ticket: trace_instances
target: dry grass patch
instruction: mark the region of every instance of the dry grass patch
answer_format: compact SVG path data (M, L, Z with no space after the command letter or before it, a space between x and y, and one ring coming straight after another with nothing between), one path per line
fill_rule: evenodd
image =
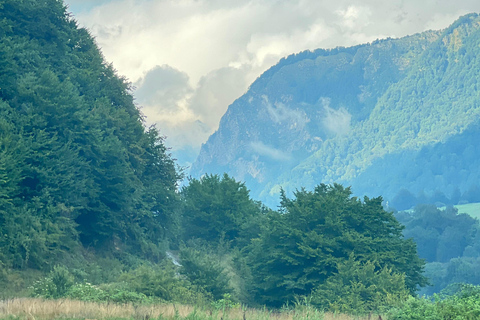
M166 304L144 305L101 303L85 302L61 299L57 300L48 300L28 298L15 299L0 301L0 319L12 318L32 320L75 319L133 319L138 320L161 319L213 320L377 320L379 316L363 317L357 317L341 314L324 313L312 308L305 308L301 310L279 312L257 309L244 309L236 308L223 312L196 308L192 306L184 305Z

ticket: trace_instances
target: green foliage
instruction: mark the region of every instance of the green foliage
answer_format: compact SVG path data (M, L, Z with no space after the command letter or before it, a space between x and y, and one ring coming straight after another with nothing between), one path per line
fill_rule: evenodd
M427 287L421 290L419 294L423 294L431 296L452 285L460 283L475 285L480 285L480 271L477 269L480 262L480 257L460 257L458 258L454 258L445 263L435 262L427 263L425 267L425 271L424 275L428 278L432 286Z
M312 294L311 299L311 303L321 309L336 312L352 314L365 314L369 312L380 312L391 307L400 305L408 299L409 293L405 286L405 277L403 274L393 273L391 269L384 267L379 270L374 262L368 261L363 263L355 259L352 253L347 261L337 264L338 272L327 279L326 282L317 287Z
M81 301L100 302L125 303L147 303L155 301L150 299L145 294L133 291L129 288L116 286L95 286L89 283L83 282L73 284L73 283L70 284L67 290L59 290L52 277L50 276L37 281L32 285L33 296L50 299L67 298Z
M422 276L423 261L418 258L415 245L411 240L404 239L402 235L402 227L390 212L386 212L381 205L382 198L371 199L365 198L363 202L352 196L350 189L337 184L329 186L323 184L316 187L313 192L297 191L293 200L289 199L283 194L282 199L281 213L272 213L261 236L251 242L249 257L257 295L257 301L278 307L288 301L293 301L296 295L307 296L316 288L325 283L332 276L338 273L338 268L353 252L361 261L373 261L381 268L385 268L396 274L404 274L406 287L411 293L415 292L417 285L424 286L427 280Z
M77 283L72 286L69 290L66 296L71 299L83 301L90 301L94 302L105 301L107 300L106 296L106 292L98 287L86 282L87 283Z
M420 294L432 295L438 292L450 284L461 283L480 284L480 275L477 269L480 252L480 237L478 221L467 214L458 214L457 208L449 207L441 210L432 205L417 205L412 212L399 212L395 215L406 227L403 233L405 237L414 239L417 245L419 256L427 261L424 274L429 280L431 286L421 289Z
M37 297L50 298L58 298L65 297L70 289L74 284L74 278L66 268L62 266L55 266L48 276L41 279L35 282L31 287L33 296Z
M452 207L448 207L444 210L439 210L433 205L417 205L412 213L397 214L398 219L405 225L404 236L407 238L413 238L417 244L418 252L420 257L425 259L429 262L447 262L451 259L463 256L465 249L470 246L473 253L473 244L476 242L475 237L479 222L466 214L458 214L458 211Z
M438 295L434 302L421 298L410 298L404 305L397 309L393 309L390 313L388 319L395 320L417 320L458 319L472 320L480 318L480 291L479 287L468 285L463 287L460 291L452 296L448 296L442 300Z
M188 185L182 189L183 211L183 228L184 240L195 239L202 239L212 243L222 240L229 242L234 246L247 244L251 237L254 237L258 231L258 224L262 217L260 204L252 200L244 183L238 182L224 173L223 177L216 175L206 175L200 179L191 179Z
M203 304L206 300L205 294L200 290L178 276L173 265L169 263L163 263L161 266L155 266L143 265L133 270L122 275L119 279L123 284L122 286L127 290L142 294L148 297L165 301L170 301L195 304Z
M239 308L241 304L233 302L231 294L225 293L221 299L215 301L211 304L214 310L221 310L223 311L228 310L234 308Z
M180 273L186 277L190 282L202 292L205 292L211 296L214 300L218 301L231 292L231 288L229 286L229 281L225 269L215 255L192 248L181 248L180 254L181 262Z
M121 255L128 252L153 260L161 260L163 253L162 242L175 236L177 208L176 184L180 177L158 131L154 128L147 129L130 93L130 84L116 74L115 70L105 62L93 39L85 29L81 29L68 13L62 1L9 1L2 1L3 8L0 12L0 67L2 74L0 81L0 232L0 258L8 267L50 269L52 260L58 261L79 253L82 246L113 255Z

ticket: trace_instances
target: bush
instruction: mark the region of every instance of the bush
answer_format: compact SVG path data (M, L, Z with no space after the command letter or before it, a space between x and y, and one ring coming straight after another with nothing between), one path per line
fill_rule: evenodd
M188 304L203 304L207 299L203 293L193 289L190 283L182 278L177 274L174 266L169 261L165 261L162 265L157 266L149 265L143 265L134 270L123 274L118 280L123 281L123 286L133 292L141 294L153 299L159 299L163 301L169 301L180 302Z
M405 284L405 278L403 274L393 273L391 269L385 268L377 270L375 263L369 261L362 263L356 260L352 254L349 259L343 263L338 264L338 272L329 278L312 293L311 300L312 305L316 306L322 309L337 312L356 314L364 314L373 311L382 311L397 305L407 300L409 294Z
M98 287L93 285L89 283L77 283L71 287L66 296L71 299L85 301L89 301L96 302L103 301L107 300L107 293L103 290Z
M225 294L231 293L231 289L229 285L229 280L224 268L219 262L217 257L204 251L202 251L192 248L183 248L180 253L181 261L182 265L180 271L193 285L212 296L213 300L218 300L223 299Z
M240 303L236 303L232 300L232 296L229 294L224 294L222 299L217 300L211 303L213 309L218 310L223 310L223 311L234 308L238 308L240 307Z
M435 301L431 301L423 298L411 298L400 308L391 310L388 319L393 320L426 320L449 319L475 320L480 318L480 286L466 285L461 285L460 290L451 296L439 295L435 295Z
M68 269L62 266L55 266L48 276L41 279L35 282L31 287L32 291L32 295L35 297L52 298L54 299L64 297L67 293L70 288L74 285L74 279L68 270Z

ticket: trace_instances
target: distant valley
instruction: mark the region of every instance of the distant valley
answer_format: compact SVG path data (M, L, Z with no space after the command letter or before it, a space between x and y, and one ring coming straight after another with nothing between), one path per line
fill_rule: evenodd
M283 59L257 79L245 94L231 104L222 119L219 128L202 147L199 155L190 172L193 177L199 177L207 173L227 173L245 182L253 197L273 207L277 205L282 187L289 194L302 187L311 188L317 184L337 182L351 186L355 195L382 196L392 206L398 209L407 209L418 203L435 203L445 205L480 201L480 149L476 147L479 135L480 103L479 87L480 71L480 18L476 13L462 17L445 30L425 32L398 39L385 39L354 47L300 52Z

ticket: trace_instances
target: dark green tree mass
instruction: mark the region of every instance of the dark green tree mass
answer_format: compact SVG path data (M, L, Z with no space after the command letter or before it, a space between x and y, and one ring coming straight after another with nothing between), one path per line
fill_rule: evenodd
M226 241L231 242L233 246L244 245L248 242L250 238L254 237L258 234L260 221L262 217L262 209L260 204L250 198L249 192L244 183L239 182L225 174L221 177L218 175L206 175L199 179L192 179L187 186L182 189L183 211L183 222L184 240L195 239L202 239L209 242L217 242L222 239Z
M111 65L107 64L88 31L78 27L76 21L68 14L62 1L54 0L39 1L31 0L8 1L0 0L0 250L4 262L13 267L46 267L54 257L60 256L82 245L99 250L107 249L117 252L134 252L153 258L159 258L158 244L167 236L166 230L173 219L176 195L175 190L179 175L159 133L153 128L145 129L140 111L135 106L128 82L117 74Z
M426 279L422 276L423 262L417 255L415 243L410 239L404 239L402 232L403 227L390 212L383 210L381 198L370 199L366 197L363 201L351 196L350 188L345 188L337 184L331 186L321 184L312 192L304 190L296 191L294 199L288 199L283 193L280 213L270 214L268 222L259 238L252 241L250 248L250 261L259 301L273 306L280 306L288 301L293 301L296 296L306 296L338 272L338 265L346 261L352 253L361 261L369 261L375 263L380 268L389 268L397 274L404 274L406 288L413 293L418 285L426 285Z

